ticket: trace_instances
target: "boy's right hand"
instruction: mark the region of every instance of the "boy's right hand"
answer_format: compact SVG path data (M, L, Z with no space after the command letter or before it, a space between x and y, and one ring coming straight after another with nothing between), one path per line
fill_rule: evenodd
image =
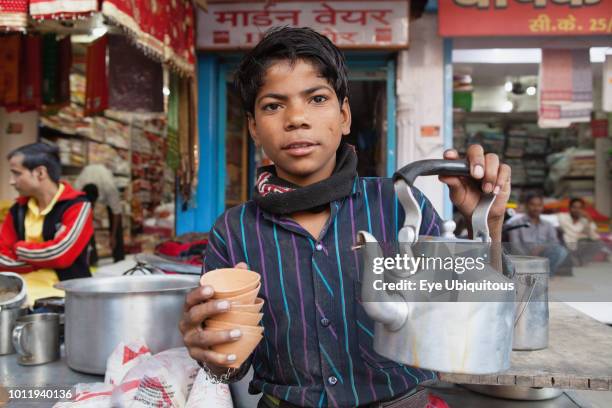
M184 313L179 325L183 340L192 358L205 364L214 375L221 375L227 371L226 366L235 361L237 355L231 354L229 355L218 353L209 348L213 345L236 341L242 336L239 329L216 331L206 329L203 324L206 319L216 314L225 312L230 309L230 303L226 300L221 300L212 299L215 290L210 286L202 286L193 290L187 295L184 307Z

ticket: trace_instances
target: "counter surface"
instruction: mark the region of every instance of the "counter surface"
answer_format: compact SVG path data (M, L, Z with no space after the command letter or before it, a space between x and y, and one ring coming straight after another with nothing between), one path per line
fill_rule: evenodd
M502 373L491 375L439 374L442 380L454 383L499 385L517 385L521 386L606 391L612 390L612 328L562 303L552 301L549 305L550 310L549 331L549 347L543 350L531 351L512 351L510 369Z

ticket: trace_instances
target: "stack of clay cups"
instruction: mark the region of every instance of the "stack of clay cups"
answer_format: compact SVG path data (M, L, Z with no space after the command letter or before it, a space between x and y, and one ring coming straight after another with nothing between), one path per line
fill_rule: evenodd
M230 311L215 315L205 321L206 329L213 330L230 330L237 329L241 330L241 336L237 341L216 345L210 348L219 353L236 355L236 360L226 366L237 369L251 354L263 337L263 327L259 325L263 315L261 311L264 301L257 297L261 286L259 273L244 269L229 268L209 271L203 275L200 281L202 286L209 285L214 289L213 299L230 301Z

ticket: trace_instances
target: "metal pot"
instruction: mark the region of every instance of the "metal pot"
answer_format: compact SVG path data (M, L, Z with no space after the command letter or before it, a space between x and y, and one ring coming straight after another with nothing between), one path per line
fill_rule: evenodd
M150 276L128 276L105 278L86 278L69 280L58 283L54 287L66 291L65 316L65 347L68 365L75 370L95 374L105 374L107 358L121 341L143 340L154 354L170 348L183 346L183 340L177 326L182 316L185 297L190 290L198 286L198 277L159 275Z
M406 291L372 290L378 278L371 270L364 270L362 276L362 303L365 311L375 323L374 350L379 354L392 360L412 366L450 373L477 374L489 374L509 369L513 329L515 292L508 291L491 301L471 301L459 294L460 298L416 299ZM417 258L413 254L428 256L438 256L443 252L453 258L460 247L470 247L475 251L488 252L491 240L487 224L488 214L495 197L491 194L483 194L472 216L472 229L475 240L456 239L453 234L454 222L445 222L442 237L418 236L422 219L421 209L412 192L412 187L416 178L422 175L454 175L469 176L469 168L466 161L424 160L412 163L394 173L395 190L406 214L403 227L397 232L401 255ZM383 272L384 282L413 281L425 278L431 282L441 275L447 277L448 271L437 269L432 272L420 270L408 272L389 268ZM359 231L358 240L362 245L362 265L373 265L376 258L381 258L384 252L374 236L365 231ZM476 282L486 278L496 283L507 284L512 282L496 270L487 265L482 271L471 272L467 271L462 275ZM456 271L450 271L451 278Z
M472 391L482 394L494 397L514 400L533 401L539 401L553 399L558 397L563 393L563 389L553 388L548 388L501 385L488 385L462 384L462 386Z
M11 272L0 272L0 310L6 309L19 308L26 302L26 287L25 282L19 274Z
M28 309L24 308L8 308L0 310L0 355L3 355L15 353L15 349L12 342L12 333L16 323L16 320L20 317L26 315Z
M515 269L515 277L518 283L516 316L513 338L513 350L536 350L548 348L549 330L548 286L549 280L549 262L547 258L530 256L508 256Z

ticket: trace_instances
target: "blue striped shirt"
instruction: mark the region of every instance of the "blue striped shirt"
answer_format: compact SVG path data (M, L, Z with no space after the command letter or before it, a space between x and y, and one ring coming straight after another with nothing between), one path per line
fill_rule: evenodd
M374 324L360 304L359 264L361 260L357 251L352 250L359 230L369 231L380 242L394 242L404 220L404 212L396 197L391 178L356 178L351 195L331 203L331 215L317 240L290 217L280 217L264 211L251 201L228 210L218 218L210 234L205 260L205 270L229 267L245 261L250 269L262 275L261 297L265 300L263 320L264 338L253 354L254 377L249 387L252 392L263 392L296 405L314 407L348 407L392 399L407 392L423 381L435 378L433 372L402 365L378 355L373 349ZM440 235L441 219L425 196L414 188L415 197L421 204L423 218L420 235Z

